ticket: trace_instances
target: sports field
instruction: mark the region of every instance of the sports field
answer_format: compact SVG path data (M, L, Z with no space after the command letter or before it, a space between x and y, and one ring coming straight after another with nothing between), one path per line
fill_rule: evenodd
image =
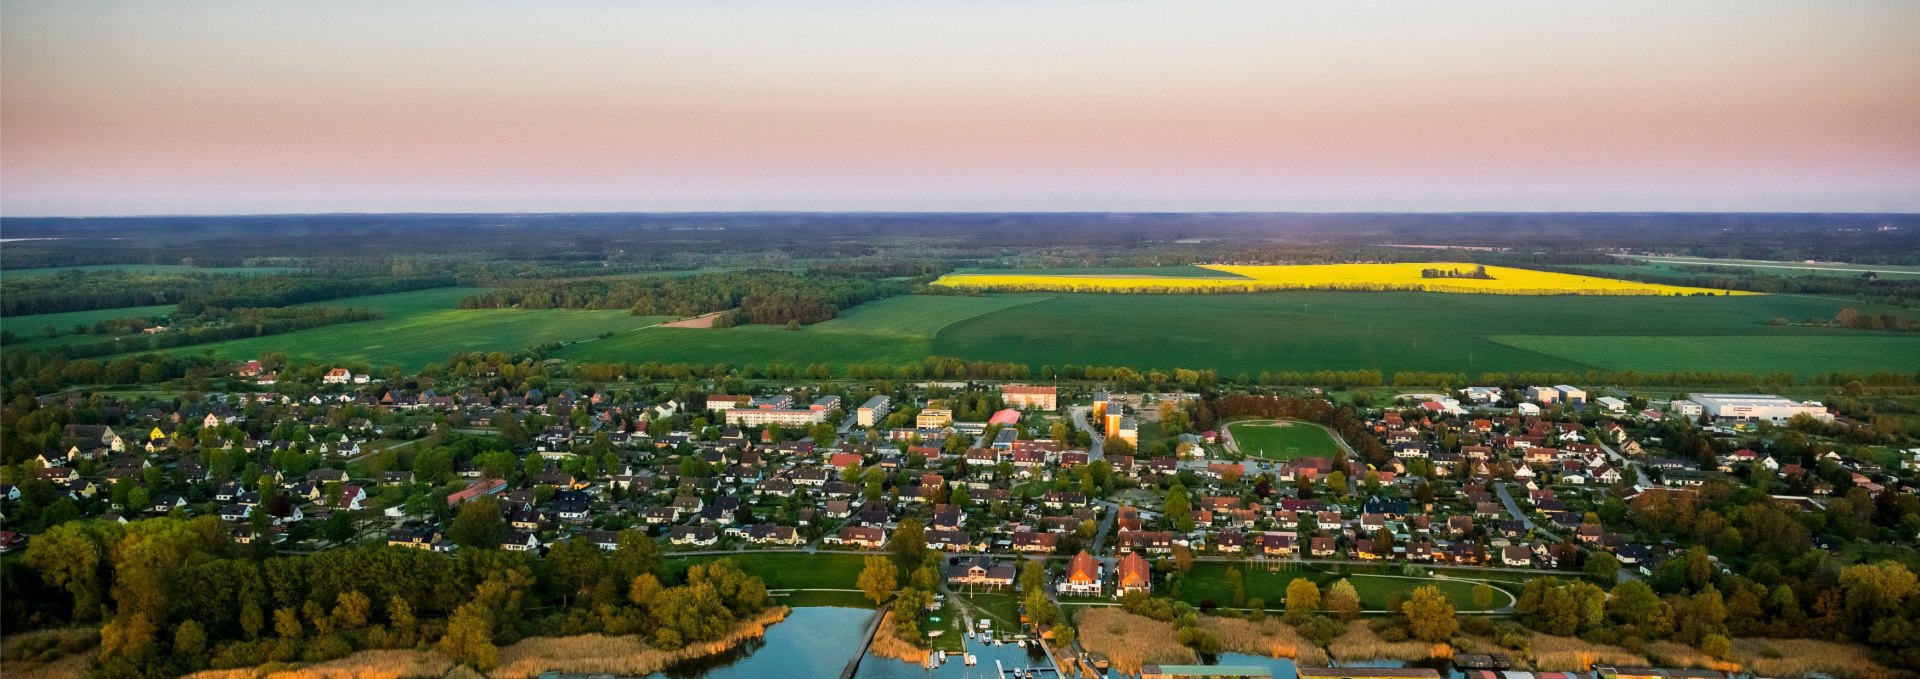
M1584 276L1505 267L1484 267L1490 278L1425 278L1422 272L1427 269L1464 272L1475 270L1474 263L1430 262L1426 263L1290 265L1203 265L1199 267L1235 275L1241 278L1215 278L1142 275L1125 270L1091 270L1079 275L974 272L950 274L936 281L935 285L1005 291L1133 292L1165 293L1300 290L1411 291L1519 295L1663 296L1729 293L1719 290L1633 282L1595 276ZM1735 296L1755 293L1733 292Z
M605 332L629 330L669 320L662 317L635 317L621 311L480 309L456 309L458 300L477 291L473 288L442 288L331 300L310 306L374 308L388 313L385 319L334 325L275 335L180 347L172 352L195 354L210 351L219 356L239 360L255 358L265 353L280 352L293 359L337 362L363 361L377 367L394 366L416 371L428 363L442 362L457 351L514 351L545 342L590 340Z
M1306 457L1333 457L1341 450L1326 429L1311 424L1281 420L1238 421L1227 425L1227 430L1238 450L1249 457L1276 460L1289 460Z

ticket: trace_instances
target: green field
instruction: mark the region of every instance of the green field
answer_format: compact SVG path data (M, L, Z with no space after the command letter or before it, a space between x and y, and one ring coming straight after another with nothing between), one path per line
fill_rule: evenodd
M517 351L539 343L590 340L603 333L630 330L672 319L635 316L619 311L474 309L454 309L460 299L477 291L473 288L442 288L331 300L307 306L372 308L385 311L386 319L333 325L282 334L181 347L172 352L195 355L205 352L236 360L252 359L266 353L281 352L293 359L334 362L364 361L375 366L395 366L414 371L428 363L444 361L458 351Z
M1655 267L1679 271L1706 266L1736 267L1777 276L1816 275L1858 277L1867 272L1873 272L1883 277L1911 277L1920 276L1920 267L1892 265L1888 266L1842 263L1815 263L1735 259L1722 259L1691 257L1629 257Z
M1911 334L1882 332L1848 336L1813 336L1779 337L1747 336L1715 337L1690 336L1574 337L1544 335L1490 336L1496 342L1523 349L1580 361L1613 370L1672 371L1707 369L1758 373L1780 371L1808 374L1838 371L1884 370L1904 373L1920 370L1920 339Z
M17 278L52 275L67 271L118 271L160 274L227 274L256 275L302 271L306 269L291 267L196 267L181 265L128 264L92 265L67 267L0 270L0 279Z
M1189 265L1126 267L1077 267L998 269L961 269L954 272L984 275L1047 275L1062 276L1095 275L1148 276L1190 278L1216 278L1237 279L1246 278L1237 274Z
M932 346L936 355L1043 365L1126 365L1138 368L1213 368L1229 375L1264 371L1369 369L1465 372L1593 369L1775 371L1912 371L1920 364L1920 335L1825 328L1768 325L1769 318L1829 318L1848 305L1864 311L1911 313L1878 306L1820 298L1778 295L1733 297L1538 297L1345 292L1286 292L1278 293L1201 295L1066 295L958 321L939 333ZM1665 338L1670 344L1707 343L1738 336L1748 356L1727 352L1684 363L1631 347L1636 338ZM1795 354L1808 346L1837 341L1836 346L1860 345L1815 363ZM1562 349L1550 341L1522 344L1512 336L1548 335L1586 338L1578 350ZM1620 338L1620 349L1594 350Z
M654 328L623 333L604 340L569 347L553 354L558 357L587 362L644 363L708 363L723 362L735 365L781 363L800 365L823 363L838 367L854 364L899 365L918 361L928 355L933 339L942 328L964 319L1048 300L1047 295L905 296L875 301L842 312L839 317L792 332L780 326L752 325L723 329Z
M1430 584L1438 586L1461 611L1484 610L1473 606L1472 593L1476 583L1446 579L1418 579L1365 574L1338 576L1316 568L1297 566L1274 573L1256 565L1242 566L1244 588L1247 598L1262 598L1268 608L1284 607L1286 587L1295 579L1306 578L1322 587L1343 577L1349 580L1360 596L1363 610L1381 610L1386 607L1388 597L1394 593L1409 595L1416 588ZM1227 562L1203 562L1195 564L1182 588L1180 599L1195 605L1209 599L1222 606L1231 606L1233 602L1231 586L1226 577ZM1497 609L1508 605L1508 598L1496 592L1492 607ZM1494 587L1506 589L1496 583Z
M75 324L89 326L101 321L126 318L142 317L151 319L170 315L175 308L174 304L42 314L0 318L0 327L22 337L35 338L6 345L9 349L38 349L78 342L87 343L107 340L107 336L91 336L73 337L70 333ZM60 335L53 338L46 338L43 330L48 326L55 327Z
M1271 420L1236 422L1226 426L1239 450L1247 456L1275 460L1288 460L1305 457L1333 457L1341 450L1327 431L1313 424Z

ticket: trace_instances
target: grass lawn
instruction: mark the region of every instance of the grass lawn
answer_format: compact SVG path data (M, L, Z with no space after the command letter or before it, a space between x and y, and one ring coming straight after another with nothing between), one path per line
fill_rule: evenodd
M830 553L746 553L727 555L747 574L764 578L769 589L858 589L857 576L864 566L863 555ZM694 563L710 561L723 557L713 556L668 558L666 564L677 574L682 573ZM857 591L848 593L861 596Z
M983 613L993 620L991 629L1006 632L1017 632L1019 628L1019 619L1018 602L1011 589L995 591L981 591L970 594L959 594L975 607L976 615ZM976 617L976 627L980 618ZM949 597L957 595L950 592Z
M1326 430L1311 424L1278 420L1233 422L1227 427L1240 451L1247 456L1275 460L1290 460L1305 457L1334 457L1341 449Z
M1278 572L1271 572L1255 564L1241 569L1247 598L1262 598L1268 608L1284 607L1286 589L1293 580L1304 578L1323 588L1328 584L1343 578L1348 579L1360 596L1363 608L1367 610L1385 609L1389 596L1395 593L1410 596L1414 589L1430 584L1438 586L1454 603L1459 610L1482 610L1473 605L1472 594L1476 583L1446 579L1414 579L1362 573L1336 575L1314 567L1300 566L1284 567ZM1195 605L1209 599L1221 606L1233 605L1232 590L1226 576L1227 562L1203 562L1196 564L1187 577L1179 599ZM1493 606L1497 608L1507 605L1507 597L1496 593Z
M772 595L776 603L791 607L832 607L873 609L876 605L862 593L852 592L824 591L803 591L779 592Z

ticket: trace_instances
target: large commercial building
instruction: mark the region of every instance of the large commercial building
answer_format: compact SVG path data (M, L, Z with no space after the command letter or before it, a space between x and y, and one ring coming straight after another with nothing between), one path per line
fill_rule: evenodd
M1048 386L1006 385L1001 388L1003 402L1010 408L1035 408L1049 411L1057 409L1057 387Z
M890 397L883 395L873 397L864 403L857 411L857 424L862 427L873 427L885 418L890 409Z
M1689 399L1701 406L1705 414L1716 419L1766 420L1776 422L1783 422L1797 415L1805 414L1824 421L1834 419L1823 404L1811 401L1801 402L1774 395L1750 394L1694 394Z
M800 426L816 424L826 421L831 412L840 408L840 400L838 396L826 396L817 400L811 405L804 409L785 407L776 407L771 404L750 408L732 408L725 412L728 424L752 426L775 424L786 426Z
M954 419L952 410L942 402L935 401L929 403L927 407L921 410L916 417L916 427L924 429L934 429L947 427L952 425Z

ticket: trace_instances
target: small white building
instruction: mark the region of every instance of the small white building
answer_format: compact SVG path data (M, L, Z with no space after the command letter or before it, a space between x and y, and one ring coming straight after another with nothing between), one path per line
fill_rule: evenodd
M1625 413L1629 405L1626 401L1612 397L1600 397L1593 402L1610 413Z
M1540 406L1534 403L1520 403L1517 409L1520 415L1525 416L1537 416L1541 414L1542 410Z
M1691 400L1677 399L1669 402L1669 410L1678 415L1689 418L1697 418L1703 411L1702 405Z

